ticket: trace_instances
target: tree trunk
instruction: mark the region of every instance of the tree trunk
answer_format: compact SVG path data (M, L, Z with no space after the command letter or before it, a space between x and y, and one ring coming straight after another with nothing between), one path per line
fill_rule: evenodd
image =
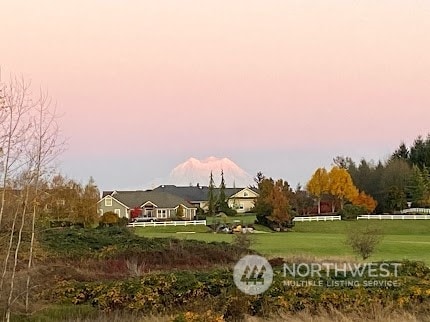
M318 198L318 215L322 214L321 213L321 198Z
M3 285L7 271L9 259L12 249L13 243L13 239L15 232L15 227L18 216L19 211L19 207L18 206L15 212L14 217L12 224L10 235L8 248L6 253L6 257L5 257L3 270L0 282L0 295L1 297L1 292L3 288Z
M38 196L39 180L41 173L42 145L43 139L44 138L42 126L43 116L43 111L41 107L39 118L39 130L37 139L38 143L36 154L36 168L34 180L35 184L35 188L33 202L33 207L31 229L31 236L29 253L29 257L27 271L26 291L25 302L25 309L28 314L29 308L29 296L31 273L30 271L32 266L33 260L33 253L35 238L35 224L36 220Z
M29 255L28 265L27 270L28 268L27 275L26 287L25 306L25 310L28 314L29 310L29 294L30 286L31 272L30 272L32 265L33 256L33 252L35 237L35 229L36 213L36 209L37 205L35 204L33 207L32 224L31 233L31 237Z
M21 222L20 228L18 234L18 238L15 251L14 258L14 263L12 271L12 273L10 281L10 286L9 295L7 301L6 311L5 316L6 322L10 322L11 309L14 287L15 279L17 264L18 266L18 256L21 245L22 237L22 233L24 228L25 220L25 216L27 208L27 205L29 197L29 186L27 186L25 199L23 205L22 213Z

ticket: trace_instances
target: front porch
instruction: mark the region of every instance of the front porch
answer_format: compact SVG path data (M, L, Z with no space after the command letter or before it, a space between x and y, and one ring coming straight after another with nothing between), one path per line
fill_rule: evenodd
M189 220L193 220L196 215L196 208L189 208L182 205L172 208L162 208L158 206L151 202L147 202L139 208L135 208L130 210L130 214L129 219L140 218L155 218L161 221L171 219L176 219L181 218Z

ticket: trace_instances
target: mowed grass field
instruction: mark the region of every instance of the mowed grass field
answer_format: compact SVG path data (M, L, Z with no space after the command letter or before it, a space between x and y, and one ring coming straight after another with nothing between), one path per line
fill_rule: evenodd
M292 232L284 233L271 232L263 228L261 232L251 234L253 249L269 257L296 257L315 258L320 260L329 259L340 259L361 260L351 250L346 241L347 232L357 230L361 227L370 226L380 229L383 233L383 238L375 253L367 260L371 261L388 260L398 261L406 259L423 261L430 265L430 220L360 220L358 221L306 222L297 222ZM184 227L155 227L135 228L138 235L148 237L170 237L202 240L207 242L218 241L232 242L234 237L232 234L214 233L204 226L188 226ZM234 220L242 220L247 223L253 223L254 216L239 216L227 219L230 223ZM257 225L257 229L262 228Z

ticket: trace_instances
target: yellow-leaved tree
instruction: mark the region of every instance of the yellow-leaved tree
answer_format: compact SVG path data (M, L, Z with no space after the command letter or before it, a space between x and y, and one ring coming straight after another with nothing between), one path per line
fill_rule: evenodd
M321 199L324 193L328 193L329 189L329 176L327 170L324 168L318 168L314 173L311 178L308 182L306 187L307 191L317 199L318 205L318 214L322 213L321 212Z
M335 165L328 174L329 180L329 186L328 193L333 197L334 201L336 201L332 203L332 212L336 211L335 210L335 202L339 203L341 209L342 209L346 201L351 201L355 199L359 194L358 190L353 183L353 181L349 173L346 169L341 168Z

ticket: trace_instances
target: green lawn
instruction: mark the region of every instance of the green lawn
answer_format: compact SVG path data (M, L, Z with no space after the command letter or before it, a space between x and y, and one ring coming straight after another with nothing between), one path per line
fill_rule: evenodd
M362 220L356 221L314 222L300 222L296 224L292 232L284 233L264 232L252 234L253 242L252 248L261 253L271 257L280 256L284 257L297 256L324 258L356 258L346 243L346 232L359 227L370 226L379 228L383 233L382 242L370 260L420 260L430 263L430 220ZM212 233L202 226L188 226L186 227L156 227L136 228L136 234L147 237L171 237L202 240L210 242L215 241L223 241L230 242L234 239L232 234ZM249 220L252 216L243 216ZM230 217L229 220L238 220Z
M430 220L356 220L351 221L316 222L299 222L295 224L294 231L304 233L332 233L334 234L339 233L343 234L347 232L348 229L353 229L356 227L363 227L367 226L376 227L382 231L386 235L423 235L430 236Z

